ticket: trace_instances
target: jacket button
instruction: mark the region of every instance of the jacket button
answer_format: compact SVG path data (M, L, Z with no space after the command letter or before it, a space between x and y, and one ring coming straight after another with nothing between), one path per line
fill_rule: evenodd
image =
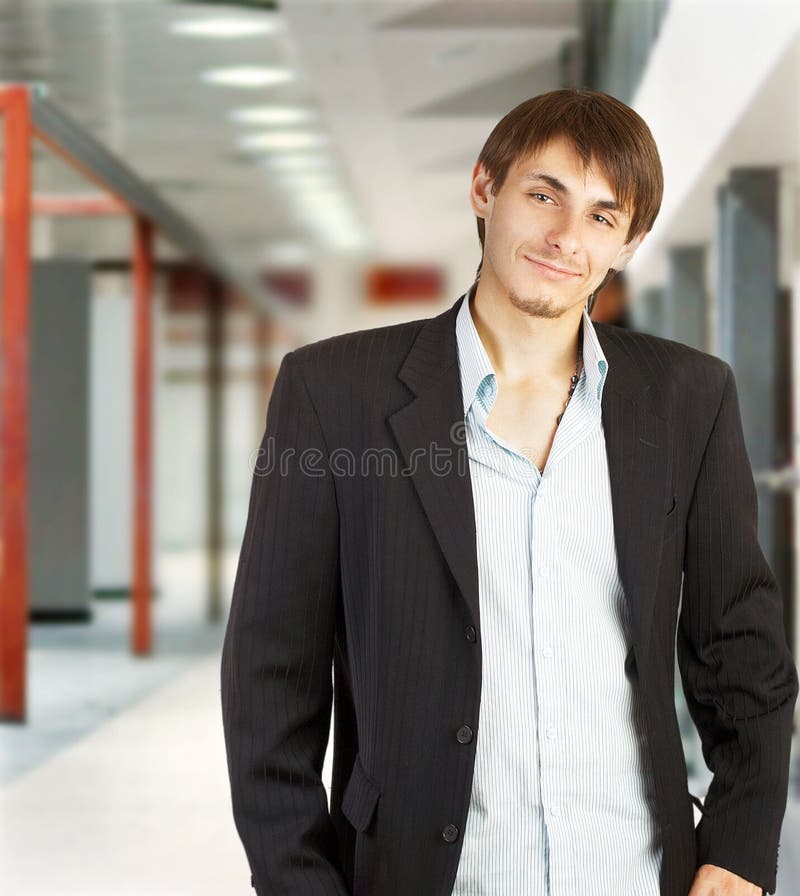
M465 630L467 639L471 642L475 642L477 639L476 630L473 625L468 625Z
M455 841L458 837L459 831L458 827L453 824L448 824L442 831L442 835L445 841L451 843Z
M470 743L473 737L473 730L468 725L464 725L457 730L456 737L459 743L464 744Z

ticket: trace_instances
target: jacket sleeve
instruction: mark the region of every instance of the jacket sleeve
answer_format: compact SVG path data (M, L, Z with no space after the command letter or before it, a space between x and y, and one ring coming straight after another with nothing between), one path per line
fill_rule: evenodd
M781 596L775 579L760 548L757 535L757 495L743 436L735 379L729 364L725 363L725 377L721 401L701 463L687 522L682 606L677 635L677 658L687 706L700 736L704 759L713 776L696 833L698 867L706 863L725 868L774 894L776 887L777 859L780 832L787 801L790 750L794 707L798 691L798 675L785 639Z
M334 486L320 423L305 384L296 353L289 353L281 363L268 407L266 425L252 482L248 514L223 646L221 672L222 714L234 819L250 865L253 885L260 896L348 896L338 860L338 848L321 774L329 736L332 702L332 661L336 608L339 597L339 521Z

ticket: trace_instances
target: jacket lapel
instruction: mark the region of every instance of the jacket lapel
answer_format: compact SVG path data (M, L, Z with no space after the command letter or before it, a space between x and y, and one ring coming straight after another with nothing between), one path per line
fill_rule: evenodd
M416 396L410 403L390 416L388 420L429 522L457 584L470 608L475 624L479 626L478 576L476 534L473 498L466 444L455 329L455 323L462 296L451 308L424 324L398 373L399 377Z
M595 323L595 329L609 366L602 396L602 415L611 490L615 541L619 574L630 609L634 642L638 650L638 661L647 656L661 554L664 519L672 493L671 452L669 448L667 423L658 405L658 391L645 372L646 357L637 363L624 347L625 333L612 326Z
M387 419L429 522L455 580L470 609L477 626L480 622L476 534L473 498L465 436L455 328L455 321L463 296L448 310L424 323L397 375L416 397ZM666 423L652 402L656 393L643 371L645 362L637 363L622 345L621 335L611 326L594 324L609 366L602 397L602 414L611 487L615 540L619 573L631 613L634 642L639 650L638 660L646 656L659 563L666 501L671 494Z

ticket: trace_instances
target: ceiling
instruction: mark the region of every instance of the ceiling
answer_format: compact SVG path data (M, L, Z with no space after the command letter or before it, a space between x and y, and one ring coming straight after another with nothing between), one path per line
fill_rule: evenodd
M478 239L467 197L472 165L491 127L517 102L559 84L558 58L565 41L577 37L578 0L551 2L418 2L282 0L277 11L258 10L253 4L189 3L149 0L0 0L0 82L35 81L49 85L51 99L223 248L234 262L251 271L271 261L298 259L322 252L358 252L388 260L436 260ZM125 220L50 219L37 222L38 241L56 253L76 253L94 259L125 256L130 250L130 225ZM287 153L243 148L238 140L276 131L310 131L321 146L304 153L308 169L299 181L275 170ZM34 181L37 192L87 192L92 187L41 145L35 154ZM270 66L289 71L290 80L271 86L233 88L203 81L205 71L235 66ZM175 24L220 19L273 24L273 33L224 39L173 33ZM288 106L305 110L309 122L287 126L245 124L230 118L235 109Z

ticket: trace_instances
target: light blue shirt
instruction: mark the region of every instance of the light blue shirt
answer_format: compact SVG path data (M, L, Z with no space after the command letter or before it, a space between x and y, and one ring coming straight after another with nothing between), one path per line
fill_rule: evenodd
M469 300L474 286L458 311L456 330L468 452L476 518L482 646L482 689L472 793L453 896L658 896L661 855L652 772L636 684L627 677L623 663L632 643L627 605L618 573L601 400L608 365L585 307L582 320L584 369L555 436L544 471L485 426L497 392L496 376L473 321Z

